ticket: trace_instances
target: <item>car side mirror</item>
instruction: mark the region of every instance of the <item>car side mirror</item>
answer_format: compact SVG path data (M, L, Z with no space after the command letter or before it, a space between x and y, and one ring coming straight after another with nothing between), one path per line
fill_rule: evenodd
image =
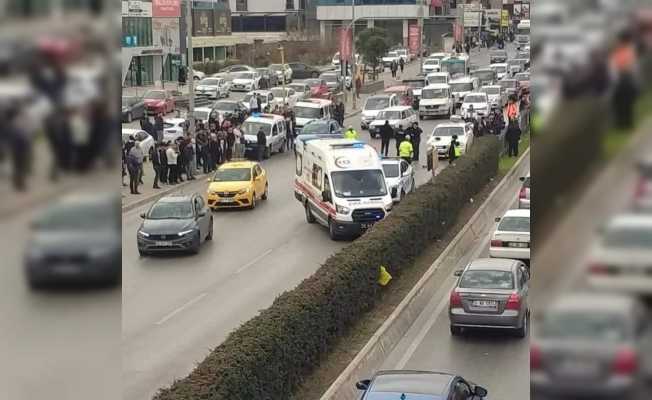
M495 220L496 224L497 223L501 221L501 217L496 217Z
M202 210L198 212L198 217L203 217L207 215L206 211L204 210Z
M454 272L454 276L459 277L461 277L463 273L463 270L457 270Z
M146 217L146 213L141 213L140 215L141 219L145 219Z
M474 390L474 394L482 398L486 397L488 394L488 390L481 386L475 386Z
M331 191L325 190L323 191L322 192L322 197L323 201L327 202L331 202L332 200L330 192Z
M368 379L364 380L362 380L357 382L356 384L356 388L359 390L363 390L363 391L368 389L370 385L371 381Z

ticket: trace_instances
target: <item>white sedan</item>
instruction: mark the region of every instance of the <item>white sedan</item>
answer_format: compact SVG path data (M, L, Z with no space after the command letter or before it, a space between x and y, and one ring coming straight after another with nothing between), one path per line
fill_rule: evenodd
M273 96L273 100L272 104L275 105L283 106L285 101L290 107L294 107L298 100L299 102L300 95L293 89L289 87L284 88L282 87L276 87L269 89Z
M487 93L483 92L473 92L466 95L462 104L461 109L461 115L466 116L469 112L470 108L472 107L475 114L482 116L483 115L488 115L490 107L489 104L490 104L489 99Z
M164 120L164 125L163 142L173 142L179 138L183 138L185 131L186 120L182 118L171 118Z
M225 98L229 96L229 90L224 78L216 78L210 77L212 78L206 78L198 82L196 89L195 89L197 94L206 96L212 99L216 99Z
M256 72L237 72L232 74L233 79L231 89L233 91L246 91L246 92L259 89L260 85L260 75Z
M491 238L489 253L490 257L497 258L503 258L523 260L530 260L530 249L531 245L530 232L530 209L518 209L516 210L510 210L501 218L495 219L498 223L496 229Z
M440 72L440 60L438 59L426 59L423 64L423 74L427 74L435 72Z
M450 146L453 136L457 136L456 141L459 143L459 147L461 154L465 154L469 150L473 143L474 138L472 128L472 124L461 121L458 117L449 122L442 123L436 126L427 142L427 147L430 152L435 147L440 158L447 158Z
M145 159L151 159L154 149L155 139L143 130L139 129L130 129L122 128L122 142L125 143L128 141L130 136L133 136L136 141L138 146L142 149Z
M401 158L383 158L382 165L385 175L386 184L390 191L394 203L398 203L408 194L412 192L416 189L414 170L410 164Z

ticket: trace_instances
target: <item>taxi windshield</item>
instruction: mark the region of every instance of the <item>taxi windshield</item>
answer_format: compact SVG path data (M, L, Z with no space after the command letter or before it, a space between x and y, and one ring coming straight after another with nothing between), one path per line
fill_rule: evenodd
M245 182L251 180L251 168L226 168L224 169L218 169L213 178L213 182Z

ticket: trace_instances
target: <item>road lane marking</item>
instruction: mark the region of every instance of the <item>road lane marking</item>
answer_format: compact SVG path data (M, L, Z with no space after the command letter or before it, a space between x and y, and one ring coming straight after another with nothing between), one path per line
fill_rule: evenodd
M268 255L273 252L273 249L269 249L263 253L241 267L236 271L236 274L239 274L243 272L247 269L255 264L264 258Z
M157 322L156 321L156 325L161 325L165 323L176 315L184 310L189 307L198 302L202 299L208 295L208 293L203 293L199 295L173 311Z

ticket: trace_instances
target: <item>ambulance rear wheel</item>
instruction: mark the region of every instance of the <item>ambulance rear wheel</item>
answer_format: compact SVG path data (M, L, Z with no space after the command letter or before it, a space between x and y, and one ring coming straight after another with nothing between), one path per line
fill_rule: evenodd
M307 223L312 224L316 222L316 220L311 210L308 202L306 202L305 205L305 211L306 219Z
M331 239L331 240L335 241L339 240L339 236L336 231L336 225L333 221L329 219L328 225L329 231L329 235Z

